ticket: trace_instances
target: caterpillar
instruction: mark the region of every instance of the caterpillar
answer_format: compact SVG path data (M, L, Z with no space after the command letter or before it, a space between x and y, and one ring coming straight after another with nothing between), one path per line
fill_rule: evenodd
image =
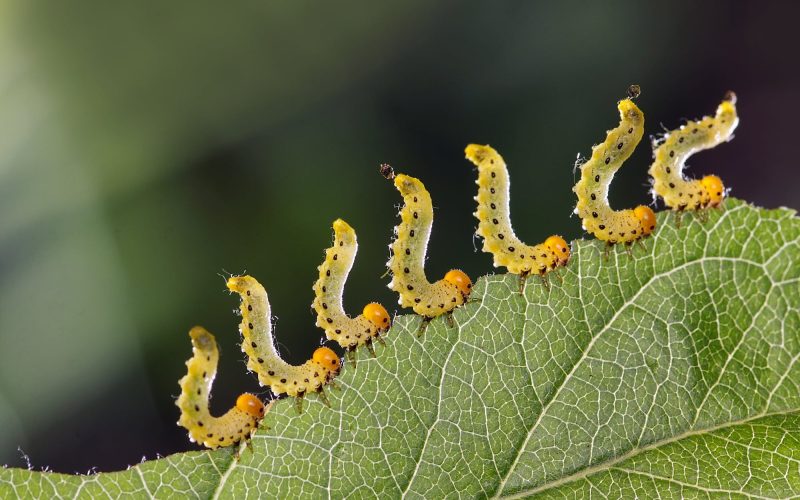
M478 193L474 198L478 206L473 215L480 221L476 233L483 238L483 251L493 255L494 267L505 267L509 272L520 275L520 292L522 292L527 277L532 274L538 274L547 288L547 274L560 266L565 266L570 258L570 248L562 236L554 235L547 238L544 243L531 246L520 241L513 231L510 220L510 183L506 163L498 152L490 146L471 144L465 148L465 156L478 168Z
M652 233L656 224L655 214L649 207L641 205L633 209L613 211L608 202L608 187L616 172L630 156L643 136L644 126L644 114L631 100L640 95L639 87L634 85L628 89L628 97L618 103L620 122L616 128L608 131L605 141L593 148L591 158L581 166L581 178L573 189L578 199L575 211L582 220L583 228L611 246L617 243L625 243L628 250L630 244Z
M261 386L268 386L276 396L283 394L296 398L296 408L298 413L302 413L303 397L309 393L317 393L324 404L330 406L323 389L324 385L331 383L338 374L341 364L338 355L328 347L320 347L315 350L311 359L298 366L288 364L282 359L277 351L272 333L271 310L267 293L261 284L250 276L233 276L227 282L227 287L231 291L239 294L241 298L240 309L242 319L239 329L243 338L242 350L248 357L247 369L256 372Z
M472 289L472 281L463 271L456 269L449 270L442 279L434 283L429 282L425 273L424 266L433 220L433 209L430 195L421 181L415 178L402 174L395 176L391 173L387 178L394 178L394 183L405 203L400 211L401 223L394 228L395 239L390 246L391 254L387 266L393 277L388 287L399 294L399 304L404 307L410 307L424 318L418 333L423 333L428 322L435 317L448 313L448 322L452 325L451 311L466 301Z
M715 175L706 175L700 180L686 179L683 175L686 160L697 152L715 147L721 143L729 141L739 121L736 109L736 95L732 92L728 92L718 107L714 117L706 116L699 120L687 123L675 130L667 132L660 141L654 141L654 161L649 170L653 180L652 197L661 196L666 206L676 212L678 224L680 223L680 213L684 210L698 210L720 206L725 196L725 189L721 179Z
M382 305L374 302L366 305L363 309L362 314L354 318L348 316L343 307L343 289L354 262L358 247L356 234L353 228L340 218L333 222L334 237L333 246L326 250L324 262L318 267L319 277L313 287L315 298L312 306L317 314L317 326L325 330L327 338L335 341L343 347L353 366L355 366L355 348L365 344L374 358L375 355L372 343L375 339L382 341L381 334L387 331L390 326L390 316Z
M211 449L232 445L247 437L256 427L265 414L265 405L255 396L248 393L241 394L236 400L236 404L221 417L214 417L210 414L208 406L212 386L216 375L219 353L214 336L202 327L196 326L189 331L193 347L193 357L186 362L188 372L179 382L182 391L176 403L181 411L181 417L177 423L188 430L190 441L201 443Z

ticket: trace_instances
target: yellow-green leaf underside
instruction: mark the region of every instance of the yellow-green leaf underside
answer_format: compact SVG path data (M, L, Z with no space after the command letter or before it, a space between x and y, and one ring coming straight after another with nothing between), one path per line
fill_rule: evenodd
M414 335L421 319L412 315L399 316L375 360L359 351L357 370L347 366L338 380L341 390L329 391L332 409L310 396L304 415L296 415L292 400L275 403L249 447L236 459L232 450L187 453L147 462L118 473L76 476L11 469L0 470L0 498L13 495L47 497L191 496L204 497L439 497L610 496L785 497L800 494L800 220L788 209L762 210L731 199L704 224L686 215L679 230L671 214L659 213L659 230L631 258L619 248L604 262L601 241L577 241L562 284L553 279L550 292L533 278L520 296L515 275L496 275L479 279L471 303L455 311L456 329L436 319L421 339Z

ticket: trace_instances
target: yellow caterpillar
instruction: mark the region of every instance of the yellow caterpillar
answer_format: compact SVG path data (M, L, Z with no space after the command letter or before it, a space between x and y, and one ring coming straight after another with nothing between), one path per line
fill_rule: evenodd
M345 283L353 265L358 248L356 233L345 221L338 219L333 223L334 237L333 246L327 249L324 262L318 267L319 277L313 287L315 299L312 305L317 314L317 326L325 330L327 338L335 341L344 348L354 367L355 365L354 349L365 344L374 357L373 339L382 340L380 336L390 328L390 317L385 308L377 303L370 303L365 306L361 315L354 318L348 316L343 307L343 292Z
M308 393L318 393L325 404L330 406L322 387L332 381L338 373L341 365L338 355L330 348L320 347L315 350L311 359L298 366L288 364L280 356L275 347L275 342L272 334L271 311L266 291L260 283L250 276L236 276L229 279L226 285L230 290L239 294L241 298L240 309L242 317L240 332L243 336L242 349L248 356L248 370L255 371L262 386L269 386L275 395L286 394L296 398L297 411L301 414L303 398Z
M178 424L187 429L191 441L200 443L212 449L232 445L247 437L257 426L259 421L263 418L265 410L264 404L254 395L246 393L241 394L237 399L236 404L221 417L210 416L208 405L211 390L216 374L219 355L217 345L214 336L203 328L198 326L191 329L190 334L193 347L193 357L187 361L187 375L180 380L181 393L176 403L182 412Z
M387 264L393 278L388 287L398 293L400 306L411 307L415 312L423 317L420 334L432 318L448 313L466 301L472 289L472 280L463 272L456 269L448 271L442 280L430 284L425 274L424 265L433 219L433 211L431 197L422 182L415 178L401 174L394 177L394 183L404 199L404 204L400 212L401 222L395 229L396 238L390 246L391 256ZM392 178L393 174L386 177Z
M725 188L720 178L715 175L708 175L699 180L686 178L682 175L686 160L697 152L715 147L719 144L730 140L739 120L737 115L735 94L729 92L718 107L714 117L707 116L697 121L689 122L677 129L667 132L659 143L654 142L654 161L649 170L649 174L653 177L653 195L662 197L667 207L679 213L684 210L699 210L709 207L718 207L725 197Z
M641 205L633 209L615 211L609 205L607 196L609 185L615 173L630 156L641 139L644 131L644 115L631 99L639 95L639 86L633 86L628 90L629 98L619 101L620 124L614 129L608 131L604 143L594 146L591 158L581 166L581 178L572 190L577 194L578 201L575 211L582 220L583 228L608 244L623 243L628 245L650 234L655 228L656 222L655 215L649 207Z
M569 246L563 238L557 235L550 236L541 244L530 246L519 240L513 230L510 220L510 182L506 165L500 154L488 145L484 146L472 144L465 149L466 158L478 167L478 193L475 197L478 207L474 215L479 221L477 234L483 238L483 251L493 255L495 267L506 267L509 272L520 275L520 292L528 275L538 274L547 287L547 273L559 266L567 265L570 255Z

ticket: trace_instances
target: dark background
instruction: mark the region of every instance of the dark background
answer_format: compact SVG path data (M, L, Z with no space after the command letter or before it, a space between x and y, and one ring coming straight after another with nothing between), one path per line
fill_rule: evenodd
M0 462L24 467L26 453L34 467L66 472L121 469L142 459L192 449L173 403L190 349L188 328L200 323L216 334L223 352L213 407L221 412L244 390L264 392L246 369L237 345L236 298L226 294L222 274L248 271L268 287L284 354L295 362L307 358L322 336L309 309L317 267L331 238L330 222L341 216L357 229L361 248L347 290L347 306L354 314L370 299L398 308L382 276L400 196L376 171L382 161L424 180L437 208L428 270L433 277L457 265L474 277L492 272L490 256L475 252L473 206L475 172L462 155L467 142L492 143L505 157L512 173L512 216L519 236L534 244L555 231L570 239L582 236L579 220L573 216L573 163L617 123L616 103L630 83L640 83L648 135L714 111L726 89L738 92L741 121L735 141L693 158L691 174L719 173L735 195L766 207L799 207L796 120L800 115L797 4L760 2L482 2L239 2L205 6L197 2L118 2L75 0L67 3L9 2L0 25ZM651 151L645 140L614 181L612 203L622 208L649 201L646 184Z

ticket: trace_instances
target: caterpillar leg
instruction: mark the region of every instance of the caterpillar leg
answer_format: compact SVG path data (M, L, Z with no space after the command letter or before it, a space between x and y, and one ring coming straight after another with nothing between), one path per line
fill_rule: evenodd
M386 346L386 342L383 338L380 333L376 335L375 338L382 346Z
M624 247L627 254L630 258L633 258L632 249L631 251L632 242L626 242Z
M250 451L252 454L254 450L250 437L252 437L252 431L250 435L247 439L244 439L240 445L236 450L234 454L234 458L238 463L241 459L242 453L245 451Z
M305 393L298 393L295 399L295 408L298 415L303 413L303 404L305 396ZM329 408L332 407L322 387L320 387L317 392L319 395L321 401ZM333 381L329 381L329 384L333 387L340 389L338 385L334 385Z
M607 241L605 247L603 255L603 260L607 262L609 259L611 251L613 248L614 244Z
M371 357L376 358L376 355L374 347L371 341L372 340L370 340L365 343L365 344L371 356Z
M354 350L349 348L345 351L345 355L350 362L352 367L355 369L356 367L356 355Z
M676 225L676 229L681 229L682 212L680 209L674 211L675 215Z
M697 217L700 222L704 224L708 222L710 216L709 209L704 209L696 211Z
M241 455L242 447L247 447L247 441L243 442L245 443L240 443L240 445L236 450L234 453L234 461L239 462L241 458Z
M525 271L521 273L520 272L518 279L518 286L520 295L524 294L524 290L526 285L528 276L529 276L529 272Z
M453 316L453 312L451 311L445 314L445 320L449 328L453 328L456 326L455 323Z
M640 240L636 240L637 245L642 248L642 250L646 252L647 250L646 246L641 238Z
M331 408L331 405L323 388L321 386L318 392L320 399L328 408Z
M539 276L543 285L544 285L544 288L549 292L550 288L549 280L546 274L540 274Z
M558 270L559 269L553 269L553 270L549 272L558 279L560 284L563 284L563 278Z
M329 383L330 387L338 391L341 391L341 387L335 380L331 380Z
M418 329L417 333L417 337L421 337L425 332L426 331L429 324L432 320L434 318L422 316L422 320Z

